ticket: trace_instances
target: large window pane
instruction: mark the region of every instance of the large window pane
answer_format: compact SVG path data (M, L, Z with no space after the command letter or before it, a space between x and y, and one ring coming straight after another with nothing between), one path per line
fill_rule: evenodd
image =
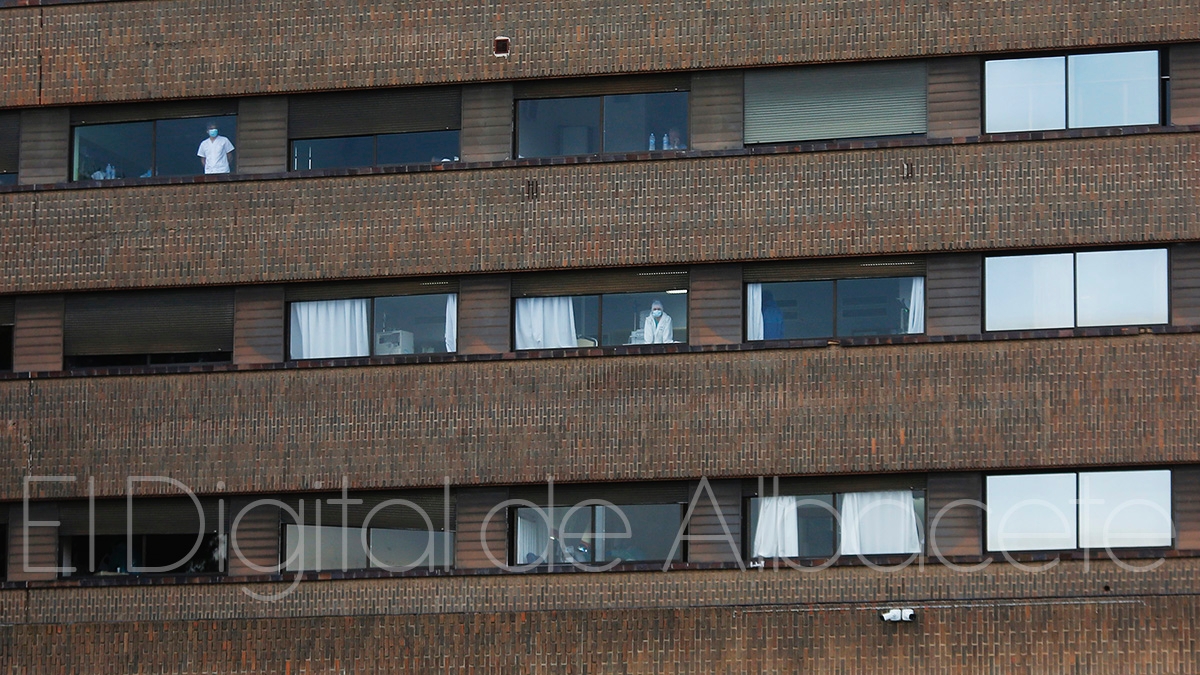
M679 504L658 504L654 505L618 505L616 510L603 506L595 506L596 531L598 535L594 544L594 561L605 562L619 559L623 561L664 561L668 559L681 523L681 512ZM675 548L674 560L681 559L682 545ZM622 513L629 525L621 518Z
M207 124L217 124L219 134L226 137L236 148L236 116L223 116L162 120L155 122L155 175L164 176L179 176L203 174L203 163L196 153L201 143L207 137ZM229 156L231 165L235 164L236 151Z
M1064 56L1039 58L986 61L985 67L986 131L990 133L1064 128L1066 124L1066 81Z
M891 335L924 332L923 291L923 278L882 278L878 279L849 279L837 281L837 335L842 336L875 335Z
M840 496L840 552L845 555L904 554L917 553L922 550L923 542L921 527L923 520L923 498L919 502L911 490L891 490L884 491L849 493Z
M0 185L13 185L17 184L18 174L16 173L0 173Z
M833 494L815 495L757 498L751 500L749 524L751 535L751 556L764 558L791 557L829 558L836 552L836 524Z
M371 528L370 532L369 545L374 562L384 567L416 567L443 566L448 562L446 554L447 543L453 556L453 533L420 530Z
M1166 248L1142 250L1085 252L1076 254L1077 294L1077 320L1079 326L1129 325L1159 324L1168 322L1168 256Z
M422 295L386 297L375 299L374 318L374 354L381 355L425 353L438 353L452 351L453 337L453 317L447 317L450 294ZM452 335L446 335L449 328Z
M579 562L584 564L593 562L594 551L593 507L574 508L561 506L553 508L520 508L516 510L516 538L514 563L518 565Z
M366 299L348 299L327 301L295 302L291 304L290 329L289 334L291 359L359 357L369 355L371 343L368 320L370 301Z
M1076 55L1068 56L1069 108L1069 126L1083 127L1159 124L1159 55L1157 51Z
M546 157L600 153L600 137L601 97L596 97L525 100L518 102L518 157Z
M642 293L608 294L601 297L602 334L601 345L644 344L659 342L687 342L687 297L686 293ZM662 304L664 314L655 321L651 315L652 306L656 301ZM651 337L647 339L647 328L651 329Z
M807 281L803 282L769 283L761 284L761 293L762 339L797 339L830 337L834 334L833 317L834 281ZM754 312L756 308L750 307L748 314ZM760 339L749 334L750 339Z
M293 156L292 170L303 170L371 166L375 164L375 136L359 136L302 140L294 141L292 145Z
M459 154L459 130L454 130L421 132L379 135L376 163L380 165L418 163L438 163L444 161L457 161Z
M985 283L986 331L1073 327L1074 323L1074 255L1065 254L995 257L987 258L985 264Z
M153 175L153 121L109 124L76 127L74 131L74 180L149 177ZM200 167L194 146L190 152L196 166ZM196 143L197 147L203 136Z
M688 92L670 92L649 94L615 95L604 97L604 152L632 152L652 149L665 150L688 148ZM654 148L650 144L650 135L655 137Z
M1029 475L987 476L987 529L988 549L992 551L1010 551L1072 549L1076 547L1076 474L1072 473Z
M302 526L288 523L285 529L285 558L287 571L312 571L362 569L368 567L367 553L362 543L362 529L324 526Z
M1123 471L1080 473L1080 546L1089 548L1140 547L1155 547L1170 546L1172 541L1171 502L1171 476L1168 470L1149 471Z

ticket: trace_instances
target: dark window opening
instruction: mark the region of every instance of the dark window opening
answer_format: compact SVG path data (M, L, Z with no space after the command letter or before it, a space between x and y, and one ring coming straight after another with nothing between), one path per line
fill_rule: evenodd
M237 115L213 116L116 123L79 125L73 128L73 180L102 180L162 176L186 176L204 174L204 168L197 153L201 143L207 138L208 124L216 125L220 135L226 137L236 148ZM230 155L231 164L236 153Z
M13 325L10 324L6 325L0 325L0 371L11 371L13 368Z
M760 340L916 334L924 333L924 277L884 277L875 278L763 283L747 284L747 340Z
M89 368L164 365L194 365L216 363L229 363L232 359L232 352L190 352L186 353L117 354L113 355L83 355L65 356L64 361L67 368Z
M87 535L63 537L63 556L75 570L71 576L96 576L152 573L130 571L139 568L167 568L153 573L174 574L216 574L221 572L226 554L222 538L214 533L203 534L195 552L189 555L197 540L196 534L136 534L131 537L133 558L129 558L130 544L125 535L98 535L94 537L94 568Z
M688 111L688 91L570 98L532 99L517 101L518 157L546 157L659 150L683 150L689 148Z
M604 564L614 562L647 562L680 561L684 559L683 546L674 546L682 520L684 506L680 504L628 504L622 505L589 504L578 507L517 508L513 510L514 541L510 549L510 563L514 565L547 564Z
M454 130L306 139L292 141L292 170L307 170L428 163L454 162L459 160L459 130Z
M16 185L18 181L18 173L0 173L0 185Z

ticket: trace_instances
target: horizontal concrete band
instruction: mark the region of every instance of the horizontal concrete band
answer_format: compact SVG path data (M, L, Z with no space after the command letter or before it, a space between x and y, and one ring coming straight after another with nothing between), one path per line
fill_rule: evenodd
M977 570L956 570L940 565L911 566L883 571L862 567L840 567L802 572L785 567L747 570L503 575L456 577L428 577L300 582L291 592L288 583L147 584L82 588L36 588L0 590L0 624L53 624L184 621L331 616L391 616L432 614L700 608L711 607L751 609L783 605L819 611L821 605L907 603L916 608L942 608L968 603L998 606L1015 597L1029 603L1067 598L1096 602L1116 597L1166 595L1196 596L1200 576L1200 559L1175 558L1162 560L1108 561L1062 561L1040 570L1041 562L1022 568L1001 561ZM260 601L245 591L277 599Z
M1197 462L1200 443L1199 333L1094 338L702 353L61 379L0 382L0 499L20 500L24 475L77 476L77 482L34 485L35 498L85 497L88 477L95 477L97 496L124 494L127 475L169 475L201 493L264 493L338 486L345 475L351 488L459 485L537 483L552 474L558 482L715 478L724 477ZM137 490L174 493L173 487L150 483Z
M0 193L0 241L11 254L0 259L0 293L46 292L77 289L248 283L294 280L706 262L774 258L1169 241L1200 238L1200 133L1114 137L606 163L297 179ZM536 199L528 199L530 181L537 182Z
M353 617L8 626L0 627L0 657L20 673L108 672L224 674L272 673L349 675L450 672L531 675L571 673L654 673L664 675L703 673L878 673L921 672L981 674L1084 672L1094 675L1141 675L1194 672L1197 635L1197 600L1192 596L1039 603L1030 601L920 609L915 623L884 624L875 609L798 607L748 608L706 607L661 610L573 609L551 612L462 613L406 617Z
M839 0L817 3L688 1L655 5L623 0L565 4L551 0L518 0L480 10L478 4L460 0L394 4L274 0L235 9L221 0L158 0L0 9L0 32L8 41L0 107L235 95L435 83L764 65L1199 40L1200 16L1190 0L1153 0L1139 3L1019 0L950 0L933 4L890 0ZM492 39L500 34L512 38L511 56L502 59L492 56Z

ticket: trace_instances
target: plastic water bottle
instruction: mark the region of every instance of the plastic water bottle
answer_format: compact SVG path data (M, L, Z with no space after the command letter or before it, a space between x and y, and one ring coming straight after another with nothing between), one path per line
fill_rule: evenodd
M652 132L649 136L649 150L656 150L656 137Z

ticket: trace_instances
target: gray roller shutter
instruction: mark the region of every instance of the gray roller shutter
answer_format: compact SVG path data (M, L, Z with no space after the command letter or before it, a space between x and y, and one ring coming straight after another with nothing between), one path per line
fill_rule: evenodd
M743 266L743 278L744 282L771 282L888 277L909 277L924 276L926 272L925 258L920 256L884 257L798 261L785 261Z
M69 356L85 355L155 354L233 351L233 289L204 289L108 293L91 293L68 296L65 309L64 336L64 353Z
M14 173L18 171L19 163L20 131L20 112L0 112L0 173Z
M238 111L238 103L236 99L204 99L200 100L149 103L115 104L75 107L70 108L70 125L125 122L196 117L209 117L229 115L236 115Z
M218 532L222 524L218 498L200 498L200 511L188 497L178 498L134 498L132 515L133 534L187 534L201 531L200 512L204 516L203 531L209 533ZM65 536L87 535L94 521L94 533L98 535L126 535L128 517L126 500L101 500L96 502L94 512L90 512L88 501L73 501L60 504L60 534ZM225 518L227 527L230 516L226 510Z
M458 289L458 281L455 277L448 279L412 279L370 280L346 282L303 284L288 286L285 291L285 297L288 302L358 298L389 297L393 296L456 293Z
M535 297L637 292L658 292L688 288L689 275L687 269L671 268L602 270L571 272L536 273L512 275L512 297Z
M15 316L15 298L11 297L0 297L0 325L13 325Z
M677 482L653 482L602 484L554 484L554 501L556 506L572 506L588 499L602 499L617 505L680 503L687 502L690 496L689 483L681 481ZM548 505L548 484L537 484L512 487L509 491L509 499L524 499L539 505Z
M514 83L514 98L523 99L615 95L680 91L690 90L691 80L690 74L667 74L665 75L648 75L597 77L574 79L548 80L536 80Z
M374 90L289 96L288 133L290 139L303 139L461 129L461 88L457 86Z
M745 142L748 144L927 133L927 67L924 61L901 62L752 70L745 73Z
M410 505L393 503L383 506L371 516L369 527L374 528L425 530L430 522L436 532L443 529L448 514L452 529L454 525L454 496L452 492L448 513L444 490L440 489L352 492L348 496L351 501L361 500L361 503L345 505L346 526L351 527L361 527L373 510L392 500L405 500L420 508L429 519L429 523ZM342 526L343 504L328 501L342 499L341 493L314 493L302 496L290 495L279 499L303 517L305 525L317 525L317 501L320 501L320 522L322 526ZM294 524L295 518L285 510L281 516L284 524Z

